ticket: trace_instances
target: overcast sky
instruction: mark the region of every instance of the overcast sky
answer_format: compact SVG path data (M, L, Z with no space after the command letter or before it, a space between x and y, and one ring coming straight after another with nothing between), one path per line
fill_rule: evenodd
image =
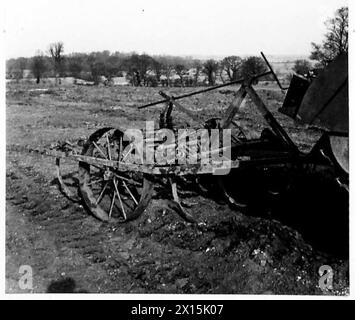
M309 55L311 42L320 42L325 31L324 22L326 18L332 16L336 9L349 3L345 0L222 0L153 0L58 0L6 0L5 17L6 58L34 55L38 49L46 51L50 43L60 41L64 43L65 53L98 51L105 50L127 52L135 51L139 53L205 56L214 56L257 54L262 50L268 54L284 54Z

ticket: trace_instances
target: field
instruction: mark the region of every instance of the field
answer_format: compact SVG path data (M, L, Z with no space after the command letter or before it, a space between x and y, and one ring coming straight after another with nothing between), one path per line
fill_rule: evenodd
M30 148L44 148L59 140L75 141L87 137L96 130L104 126L144 128L145 120L158 120L161 106L138 110L138 106L160 99L159 88L59 86L38 86L22 83L8 83L6 94L7 131L6 178L6 292L75 292L136 293L187 293L302 294L349 294L348 257L346 253L347 229L338 229L337 221L329 220L332 229L323 228L323 222L330 217L322 214L323 204L309 214L307 199L297 198L281 215L273 212L242 212L231 209L228 205L200 196L191 199L192 209L205 220L205 229L183 222L178 215L163 208L159 198L154 199L141 219L122 225L105 224L95 219L82 206L67 199L59 190L55 175L54 159L29 153ZM273 83L263 83L255 86L264 101L302 151L308 152L321 133L295 124L277 111L285 96ZM184 106L199 112L200 119L221 116L231 101L236 87L203 94L183 101ZM250 101L246 101L237 117L241 127L247 131L249 137L258 137L265 124ZM320 277L318 270L321 265L330 265L334 271L333 291L323 292L318 286ZM18 285L20 265L30 265L33 270L33 290L21 290ZM178 112L174 116L176 126L197 125ZM172 88L168 91L174 95L191 91L191 88ZM67 163L66 170L75 170L74 164ZM330 242L332 250L326 250Z

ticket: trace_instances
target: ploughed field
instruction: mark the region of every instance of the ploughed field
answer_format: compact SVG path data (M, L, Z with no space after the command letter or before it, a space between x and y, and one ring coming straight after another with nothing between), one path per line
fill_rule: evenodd
M331 202L331 193L314 199L308 180L304 182L304 192L288 198L287 205L274 210L265 207L257 192L258 180L251 177L250 184L255 185L255 192L250 188L250 196L259 206L240 211L230 208L227 204L200 196L189 197L190 209L203 223L203 228L185 222L175 213L163 208L159 198L153 199L146 211L138 220L119 225L102 223L89 214L80 202L72 202L60 192L55 175L54 159L27 152L30 148L38 149L45 148L57 141L84 139L101 127L110 126L124 129L145 127L145 120L154 120L157 126L162 105L140 110L138 106L160 99L159 89L174 95L190 92L192 88L159 88L63 86L51 87L20 83L8 83L6 90L7 141L6 152L6 280L7 292L92 292L121 293L191 293L208 294L219 293L270 294L349 294L346 212L325 212L327 198ZM320 136L320 132L303 127L277 112L285 96L270 82L256 85L258 93L301 150L307 153ZM198 113L201 120L222 116L231 101L237 88L233 87L195 96L181 101L184 106ZM250 138L257 138L266 124L248 98L235 118ZM323 291L319 288L319 267L328 264L334 271L333 290ZM33 271L33 289L22 290L17 283L21 276L19 269L21 265L30 265ZM196 127L196 123L174 110L173 117L176 127ZM77 169L75 164L65 162L66 173ZM303 182L298 181L299 187L303 190ZM343 207L348 205L344 196Z

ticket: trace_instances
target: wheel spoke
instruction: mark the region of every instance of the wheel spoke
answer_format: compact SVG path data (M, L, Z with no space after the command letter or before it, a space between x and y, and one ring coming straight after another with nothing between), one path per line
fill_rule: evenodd
M103 151L101 149L95 142L94 140L93 143L97 150L102 154L105 159L107 159L107 157Z
M122 135L120 138L119 145L119 149L118 160L121 161L120 159L121 157L122 152L123 154L123 148Z
M94 180L87 184L89 186L90 186L97 183L104 181L103 180L101 177L100 179Z
M116 192L114 190L114 192L111 202L109 213L109 218L111 218L113 207L115 199Z
M100 202L105 191L108 185L108 182L106 182L106 183L102 189L99 196L96 201L96 204L100 204L98 203Z
M114 177L113 181L115 189L117 193L120 204L122 209L122 213L124 217L125 221L127 218L123 205L120 195L119 191L118 190L115 178Z
M132 142L130 145L130 149L128 151L123 157L120 161L122 161L122 162L126 159L128 155L130 155L134 148L134 144Z
M138 205L138 203L134 196L126 184L125 181L122 180L122 182L124 186L132 198L136 205Z
M108 134L106 134L107 147L108 151L109 160L112 160L111 155L110 143L109 142Z
M90 166L98 170L98 171L95 172L98 173L102 171L103 169L103 168L99 166L94 164L90 164Z
M135 172L121 172L119 167L115 168L107 168L106 166L97 164L95 165L84 162L79 162L79 176L78 174L80 192L84 202L93 215L103 221L115 219L117 215L121 216L125 221L137 218L143 213L151 198L153 192L152 187L148 187L149 183L145 179L143 174ZM134 155L135 144L123 141L124 133L116 129L110 129L103 132L98 130L93 136L94 138L89 141L90 144L88 148L84 150L84 155L98 159L103 159L111 161L124 159L125 162L129 161L130 157Z
M142 184L133 180L134 179L130 179L123 176L119 175L115 173L113 174L119 179L121 179L127 181L129 183L138 187L142 187Z

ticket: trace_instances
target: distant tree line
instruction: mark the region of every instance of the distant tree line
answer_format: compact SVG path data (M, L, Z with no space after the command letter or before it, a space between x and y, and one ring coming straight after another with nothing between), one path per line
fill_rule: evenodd
M98 52L64 54L64 44L60 42L49 44L49 48L46 53L39 51L31 58L20 57L15 59L6 60L6 77L19 80L24 76L24 70L29 70L38 84L43 77L55 77L57 83L60 77L72 77L92 82L98 85L104 77L105 83L109 83L116 77L125 77L132 86L185 86L214 85L219 82L233 81L240 78L247 78L253 75L265 72L267 68L263 60L259 57L254 56L243 58L234 55L226 57L219 61L212 59L204 61L189 57L149 55L133 53L111 52L107 50ZM321 44L312 43L312 50L309 58L316 62L312 64L309 60L296 60L293 67L293 72L305 76L315 68L319 69L323 68L340 54L348 51L348 7L342 7L337 10L333 18L329 18L325 23L327 30L324 40ZM270 76L264 80L273 80Z
M230 81L260 73L265 72L266 66L262 59L258 57L250 57L243 59L237 56L229 56L219 61L212 59L204 61L189 57L165 56L131 53L111 52L107 50L98 52L64 54L64 46L62 42L57 42L50 45L46 54L38 50L35 56L28 58L21 57L7 60L6 64L7 78L22 79L25 70L30 70L37 83L44 77L55 77L56 82L62 77L72 77L89 81L99 84L104 79L107 84L115 77L125 77L132 86L184 86L214 85L218 82Z

